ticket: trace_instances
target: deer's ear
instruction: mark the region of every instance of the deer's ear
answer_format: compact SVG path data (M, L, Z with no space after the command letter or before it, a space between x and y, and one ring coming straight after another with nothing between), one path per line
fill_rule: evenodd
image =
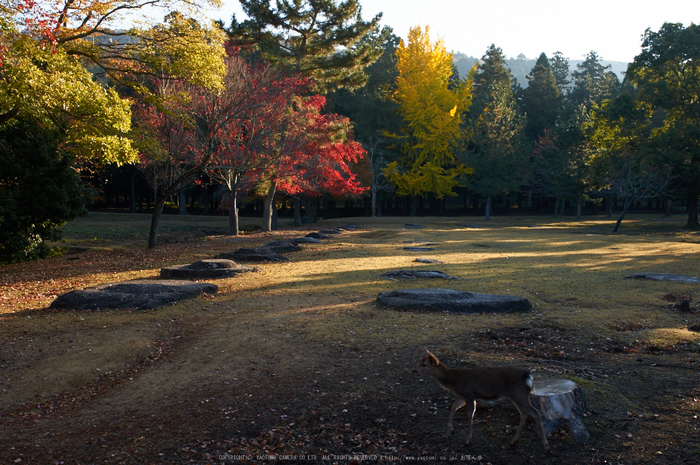
M439 363L439 361L436 356L426 349L428 356L432 365L438 365Z

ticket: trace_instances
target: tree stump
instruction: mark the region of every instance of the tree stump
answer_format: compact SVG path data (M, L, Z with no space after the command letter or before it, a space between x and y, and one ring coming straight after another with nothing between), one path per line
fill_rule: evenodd
M563 379L535 379L533 385L533 389L531 399L533 406L540 411L545 433L550 434L561 428L566 429L572 436L576 442L585 442L591 437L582 421L587 405L581 387L571 380Z

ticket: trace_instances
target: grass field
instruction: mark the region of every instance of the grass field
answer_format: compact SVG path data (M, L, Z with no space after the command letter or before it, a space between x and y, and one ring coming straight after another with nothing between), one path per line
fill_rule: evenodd
M350 463L347 454L383 455L397 463L415 458L444 463L696 463L700 452L700 333L688 328L700 322L700 284L626 279L634 272L674 273L700 277L700 236L682 229L685 218L629 214L618 234L611 234L614 219L588 216L582 222L544 217L444 218L348 218L294 228L282 220L280 231L225 237L227 218L164 216L160 246L155 250L145 250L150 216L122 214L91 214L66 226L66 256L0 268L0 460L19 463L298 463L303 460L269 459L275 454L316 456L321 463ZM506 364L529 368L535 378L567 377L582 385L590 408L584 421L592 440L578 445L563 430L550 437L551 453L543 452L531 421L519 445L507 447L519 414L507 402L488 410L477 410L473 444L465 446L466 422L457 415L455 437L445 435L451 397L431 380L421 380L410 372L427 347L449 365ZM289 256L290 262L262 264L260 272L214 281L220 287L217 295L151 311L60 312L47 308L58 294L100 283L157 277L161 266L190 262L226 251L350 223L359 227ZM534 307L528 314L468 315L389 310L375 303L378 292L407 287L440 287L473 292L516 295L527 298ZM461 279L393 281L378 276L388 270L435 269ZM405 252L408 242L436 243L432 252ZM429 266L414 262L416 257L435 258L445 263ZM683 299L691 301L687 311L672 306ZM422 229L406 229L406 223L419 223Z

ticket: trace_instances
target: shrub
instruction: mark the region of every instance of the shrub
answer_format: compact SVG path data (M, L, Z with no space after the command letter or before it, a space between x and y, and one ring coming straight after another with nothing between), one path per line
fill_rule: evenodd
M82 184L73 164L74 159L59 148L60 135L57 131L44 128L37 122L20 119L12 124L0 129L0 202L0 265L48 256L49 249L45 241L61 239L60 227L68 221L86 213L85 206L90 193Z

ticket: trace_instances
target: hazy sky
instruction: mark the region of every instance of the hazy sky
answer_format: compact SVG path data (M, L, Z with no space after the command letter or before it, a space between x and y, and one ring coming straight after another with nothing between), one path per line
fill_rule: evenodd
M522 53L529 58L536 58L543 51L550 57L558 50L571 60L581 59L593 49L604 60L629 62L641 51L641 35L648 28L657 31L666 22L679 22L686 25L700 22L700 0L427 0L360 0L363 20L383 11L382 24L392 27L397 35L404 39L412 26L430 26L431 38L443 38L448 50L481 58L491 43L501 48L506 57L514 57ZM244 18L237 0L224 0L225 6L211 16L228 24L232 13L240 20Z

